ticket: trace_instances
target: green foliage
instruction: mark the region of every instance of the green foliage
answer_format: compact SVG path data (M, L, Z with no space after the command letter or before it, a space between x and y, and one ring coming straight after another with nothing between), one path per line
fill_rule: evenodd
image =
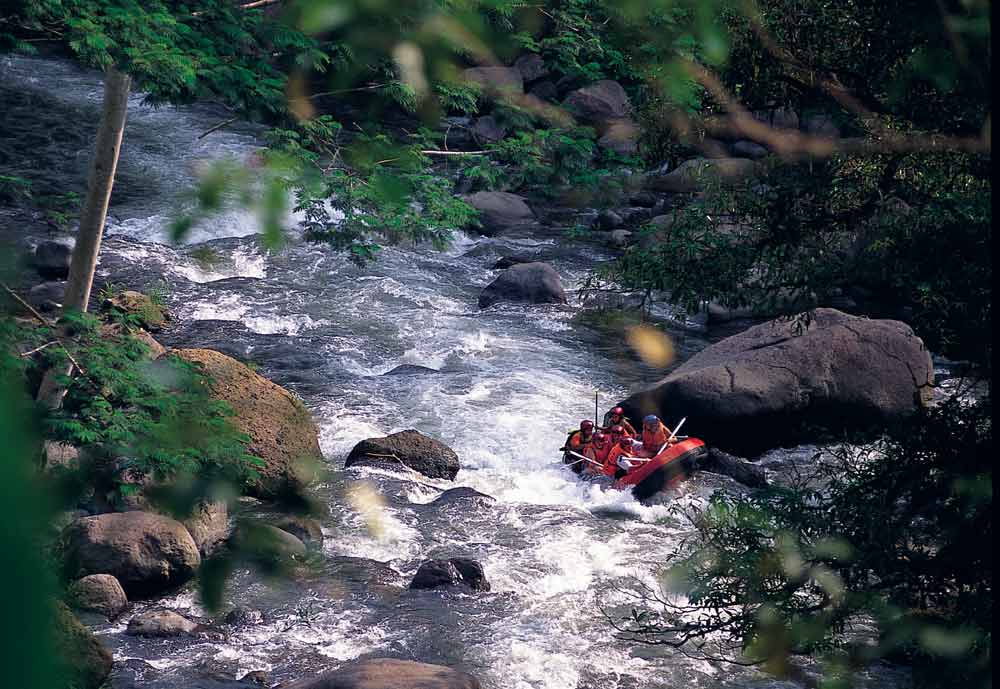
M211 398L205 378L191 364L171 355L150 362L147 346L123 330L102 330L94 318L69 315L65 320L72 333L72 355L83 371L75 377L64 379L68 391L61 408L49 413L43 422L48 438L72 444L93 457L116 462L119 490L129 491L121 477L126 471L133 477L146 477L160 483L195 478L207 484L217 480L239 488L254 480L261 461L245 452L249 438L237 431L229 419L233 412L224 404ZM51 366L67 359L62 347L48 347L44 363ZM35 337L47 336L43 331Z
M718 639L718 631L738 641L734 650L710 641L700 649L705 653L741 654L783 677L793 673L790 654L818 653L823 656L829 680L836 686L850 686L850 673L877 659L909 660L918 666L914 676L917 686L990 686L990 652L992 587L992 489L992 425L989 399L968 406L955 399L892 431L872 446L847 446L827 457L817 456L815 473L800 485L776 487L746 495L716 494L707 508L693 516L698 536L690 541L663 576L666 589L684 595L683 603L654 593L645 597L650 606L620 622L620 630L646 641L683 645L693 640ZM874 625L874 639L843 634L849 625L867 621Z

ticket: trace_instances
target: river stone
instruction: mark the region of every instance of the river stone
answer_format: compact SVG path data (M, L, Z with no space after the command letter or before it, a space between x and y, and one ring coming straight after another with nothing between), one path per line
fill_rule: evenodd
M71 583L67 590L69 604L75 609L90 612L96 612L111 620L117 617L128 605L127 597L121 585L114 576L106 574L95 574L86 576Z
M766 109L754 111L752 114L755 119L775 129L799 129L799 116L793 109L783 108L778 108Z
M399 470L402 465L429 477L453 480L460 469L459 459L456 453L442 442L424 435L414 429L409 429L383 437L365 439L353 447L345 462L345 468L357 465L366 466L378 466Z
M616 229L624 223L623 217L613 210L607 209L600 212L596 219L596 224L599 229L605 231L610 231Z
M485 288L479 296L478 302L479 308L487 308L500 301L523 302L538 304L549 303L568 303L558 273L548 263L533 262L515 265L504 271Z
M479 681L471 675L447 667L406 660L377 658L348 663L335 670L284 685L281 689L482 689Z
M553 102L558 98L559 91L557 85L551 81L545 80L539 82L531 87L529 93L539 100Z
M519 255L513 255L509 256L504 256L500 258L493 264L492 269L497 270L510 268L514 265L525 263L530 263L535 261L535 259L531 257Z
M103 686L110 674L114 663L112 654L93 633L76 618L66 605L56 601L52 628L54 632L55 653L70 680L69 686L79 689L98 689Z
M244 521L236 529L230 539L235 549L256 560L268 563L286 562L290 560L302 560L307 554L307 549L303 541L294 535L273 525L254 521Z
M515 61L513 66L520 73L524 83L532 82L548 75L549 71L543 59L540 55L534 53L530 53L521 56Z
M481 232L489 237L510 228L532 223L535 219L535 215L523 197L509 192L493 191L482 191L461 196L462 200L469 204L479 211L479 223Z
M755 142L747 140L739 140L732 144L731 149L734 156L748 158L756 160L767 156L769 152L767 148Z
M478 144L484 145L502 140L507 135L507 129L500 124L493 116L484 116L477 119L472 127L472 133Z
M203 557L210 554L229 537L230 528L227 504L221 501L201 502L195 507L190 516L182 521L188 530Z
M817 114L805 118L802 123L802 129L809 134L834 139L839 139L841 135L840 130L831 116L823 114Z
M462 72L461 81L467 84L477 85L487 90L510 94L523 94L523 78L517 69L499 66L501 67L479 67L466 69Z
M455 586L463 586L475 591L490 591L490 584L486 578L482 565L476 561L468 558L431 559L422 563L409 586L410 589L426 589L445 588Z
M250 437L249 453L263 460L265 465L257 468L260 478L251 489L257 497L272 498L299 492L315 475L315 468L322 460L317 426L303 403L289 391L261 376L240 362L216 351L205 349L181 349L174 352L184 360L197 364L210 379L209 386L212 396L227 403L236 412L232 420L238 429Z
M152 332L158 332L173 318L165 307L150 296L137 291L126 290L119 293L114 294L104 300L101 307L106 311L116 311L134 318L144 328Z
M224 624L235 626L251 626L263 624L265 619L262 611L255 609L241 606L235 608L225 615L224 620Z
M144 612L133 617L129 622L125 633L131 636L154 637L165 637L188 636L193 635L197 632L199 625L172 611L166 610L154 610Z
M603 122L600 128L601 135L597 142L599 146L623 156L632 156L638 152L638 142L641 135L641 131L637 123L629 118L617 118Z
M323 548L324 536L319 522L309 517L294 515L280 518L273 526L294 536L304 543L307 548L316 549Z
M457 504L484 504L488 505L496 502L496 498L480 492L470 487L463 486L446 490L441 493L429 504L436 506L445 506Z
M563 106L572 111L584 122L601 125L611 120L626 118L630 115L632 108L624 88L617 82L613 80L601 80L585 87L574 90L563 101Z
M66 282L51 281L47 281L34 286L29 289L26 300L31 306L40 311L45 312L52 312L61 309L66 287Z
M891 423L929 403L934 374L929 351L908 325L894 320L871 320L820 307L812 312L807 326L802 316L769 321L707 347L649 389L635 394L621 403L630 418L640 418L652 412L669 421L688 417L684 431L728 452L750 457L790 440L800 440L803 423L835 429L862 428Z
M40 242L35 248L32 257L32 263L39 275L46 280L65 280L68 276L72 253L72 248L66 244L49 240Z
M69 525L64 531L61 538L67 573L75 578L104 573L114 575L130 597L153 595L183 583L191 578L202 561L197 546L185 526L179 522L166 516L138 511L105 514L82 518Z
M757 169L754 161L743 158L698 158L685 161L675 169L667 174L650 176L646 184L655 191L677 193L702 192L711 183L730 185L739 183L754 175Z
M412 364L402 364L381 375L388 376L392 376L441 373L438 369Z
M748 460L729 454L717 448L709 448L708 455L703 461L699 468L710 472L728 476L738 482L751 488L763 488L769 485L764 469Z

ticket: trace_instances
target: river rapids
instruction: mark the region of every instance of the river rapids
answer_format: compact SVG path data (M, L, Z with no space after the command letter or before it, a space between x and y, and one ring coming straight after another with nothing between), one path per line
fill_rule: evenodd
M260 145L257 129L239 124L198 137L228 115L212 106L154 108L133 97L96 287L108 281L141 290L160 289L178 322L161 336L167 346L211 347L257 364L261 373L300 395L320 425L327 472L317 490L325 539L321 575L293 581L268 580L252 570L238 570L227 585L225 610L238 605L263 611L263 623L233 628L225 639L146 640L123 635L130 616L151 606L165 606L197 619L210 620L193 586L165 599L135 604L120 620L93 627L115 653L114 688L224 687L250 671L267 670L272 684L306 676L355 658L394 656L453 666L475 674L487 689L642 689L791 686L749 669L691 658L675 649L615 641L601 610L624 602L614 587L634 576L648 583L690 530L683 513L704 504L714 490L739 490L729 478L701 473L653 506L640 505L628 494L581 482L558 463L566 432L593 414L595 392L603 410L652 375L617 342L608 342L574 318L581 308L573 295L590 267L610 256L597 244L562 240L565 217L520 235L491 238L458 234L445 252L421 247L388 247L374 264L360 268L329 247L299 240L292 216L286 246L271 253L262 247L251 211L230 211L198 226L178 246L168 241L167 226L193 186L198 164L228 156L245 162ZM50 58L4 58L0 63L0 138L6 174L42 177L52 192L82 189L101 98L100 76ZM356 441L413 427L450 445L461 457L462 469L454 483L376 470L343 471L343 459ZM511 254L538 256L555 266L571 296L569 306L499 305L480 312L476 304L479 291L497 274L489 268L500 256ZM482 562L493 589L483 595L405 589L422 559L469 556ZM687 357L710 341L698 322L679 320L673 330L679 354ZM433 502L445 489L465 485L497 499L495 503ZM385 502L369 515L346 496L362 481ZM901 677L886 668L867 678L868 686L901 686ZM399 376L382 375L401 364L425 365L441 372ZM48 237L42 222L18 230L19 240ZM811 447L773 453L764 460L778 463Z

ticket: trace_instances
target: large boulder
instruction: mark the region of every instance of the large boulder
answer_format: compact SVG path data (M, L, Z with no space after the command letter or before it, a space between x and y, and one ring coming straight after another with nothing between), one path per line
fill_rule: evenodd
M280 518L273 526L296 537L308 548L315 549L321 549L324 541L324 536L319 522L310 517L294 515L290 515Z
M507 128L499 123L493 116L489 115L477 118L471 129L474 138L479 145L484 145L502 140L507 135Z
M612 120L626 118L631 114L632 108L628 97L623 87L617 82L613 80L601 80L585 87L574 90L563 101L564 106L579 117L582 121L592 124L600 125Z
M489 91L511 94L523 94L523 79L521 73L516 68L497 66L495 67L479 67L466 69L462 72L461 79L463 83L474 85Z
M40 276L47 280L65 280L68 276L72 252L72 248L68 244L49 240L41 242L35 247L32 258L32 263Z
M110 574L117 578L128 596L149 596L183 583L191 578L201 563L201 558L196 544L183 524L166 516L137 511L97 515L79 519L68 526L62 533L62 549L68 574L74 579L93 574Z
M409 586L410 589L429 589L459 587L467 588L473 591L490 591L490 585L485 575L484 568L478 561L467 558L450 558L429 560L422 563Z
M53 629L57 662L65 673L69 686L79 689L100 689L110 674L114 662L112 654L90 630L82 624L64 604L56 602Z
M632 156L638 152L638 144L641 134L638 124L629 118L618 118L604 123L601 129L601 135L597 142L599 146L624 156Z
M453 450L441 442L411 429L406 430L383 437L361 440L350 452L345 462L345 468L357 465L386 467L398 470L402 465L429 477L453 480L460 469L459 458Z
M704 191L711 184L730 185L737 184L753 176L757 168L753 160L743 158L698 158L685 161L675 169L667 174L650 176L646 184L655 191L677 193L687 193Z
M111 621L122 613L128 605L127 596L120 583L114 576L107 574L93 574L84 577L70 584L67 591L67 598L70 605L77 610L99 613Z
M132 636L151 637L171 637L195 635L199 628L198 624L173 611L167 610L152 610L138 614L130 620L125 633Z
M509 192L493 191L482 191L460 196L464 201L479 211L480 232L488 236L492 236L510 228L528 224L535 222L535 215L523 197Z
M548 75L549 71L542 57L538 54L530 53L521 56L516 60L513 66L520 73L524 83L532 82Z
M906 324L892 320L871 320L842 313L834 309L821 308L811 312L811 318L777 319L751 328L705 348L650 389L632 395L621 404L632 419L655 413L671 424L687 416L684 432L701 438L727 452L749 457L790 440L801 439L804 427L817 426L835 429L866 428L900 418L929 403L934 374L930 356L925 346Z
M483 290L479 297L478 304L480 308L486 308L501 301L537 303L566 303L567 299L558 274L549 264L540 262L516 264L505 270Z
M171 314L159 300L137 291L127 290L108 295L102 303L102 309L129 317L142 327L153 332L157 332L167 325L172 319Z
M195 506L192 512L183 522L203 556L209 555L222 543L228 538L230 531L228 508L225 502L221 501L202 502Z
M246 519L236 529L229 540L233 548L249 559L266 564L289 564L294 561L304 559L308 551L306 545L295 535L273 525Z
M297 492L315 476L315 467L323 460L318 439L318 429L311 415L302 402L287 390L261 376L245 365L221 353L206 349L181 349L175 351L182 359L197 364L210 379L210 391L214 397L229 404L235 412L233 421L239 430L250 437L249 452L263 460L266 465L257 469L261 476L252 489L258 496L270 498Z
M480 689L481 685L474 676L447 667L405 660L380 658L353 662L311 678L307 678L285 685L282 689Z

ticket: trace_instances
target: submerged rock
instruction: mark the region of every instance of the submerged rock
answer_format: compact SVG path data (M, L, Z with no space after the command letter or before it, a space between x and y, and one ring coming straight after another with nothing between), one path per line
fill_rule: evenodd
M165 637L188 636L196 634L199 628L198 624L189 620L177 613L169 610L156 610L145 612L135 616L129 622L125 633L132 636L155 637Z
M438 369L412 364L402 364L381 375L387 376L410 375L440 373Z
M534 262L515 265L501 273L495 280L486 287L480 295L478 302L479 308L487 308L500 301L537 303L566 303L567 299L557 272L547 263Z
M71 577L82 577L92 574L110 574L117 578L125 592L130 596L149 596L184 583L191 578L201 563L200 552L184 524L165 516L139 511L121 512L82 518L69 525L64 531L61 538L66 569Z
M429 477L453 480L460 469L459 456L442 442L424 435L415 430L411 429L378 438L371 438L360 441L350 452L345 462L345 468L357 465L368 466L378 466L396 470L407 467Z
M322 548L324 537L320 524L316 520L309 517L299 516L286 516L277 521L274 526L294 536L304 543L307 548L316 549Z
M444 491L428 504L440 506L468 503L491 504L496 503L496 499L488 495L466 486L462 486Z
M239 626L251 626L263 624L265 619L262 611L256 609L245 607L236 607L225 615L223 622L228 625Z
M314 677L305 678L283 686L282 689L482 689L479 681L471 675L447 667L406 660L378 658L352 662Z
M475 591L490 591L490 585L485 575L484 569L479 562L468 558L431 559L422 563L409 586L410 589L426 589L445 588L455 586L463 586Z
M98 689L103 686L111 672L114 663L112 654L91 631L84 626L63 603L55 602L54 632L55 650L60 664L66 673L72 687L79 689Z
M251 559L267 563L278 563L304 559L307 554L307 547L298 537L276 526L255 521L243 521L236 529L230 539L233 549Z
M70 605L75 609L90 612L96 612L110 620L114 619L124 611L128 605L128 599L120 583L114 576L107 574L92 574L77 580L70 585L67 592Z
M788 441L801 438L804 424L835 429L860 428L889 423L915 411L929 401L934 374L929 352L907 324L892 320L870 320L822 307L811 312L811 321L802 317L773 320L727 338L703 350L651 388L627 398L622 404L630 418L640 418L652 412L670 423L687 416L686 432L726 451L750 457Z
M199 366L210 379L210 391L214 397L227 403L233 408L235 415L232 420L240 431L250 436L249 453L265 461L265 466L257 468L260 478L252 489L259 497L275 497L300 491L314 476L314 467L323 460L318 440L318 429L311 415L302 402L287 390L254 372L244 364L216 351L205 349L181 349L174 351L178 356Z
M761 467L753 463L725 452L717 448L710 448L708 454L698 467L709 472L728 476L738 482L751 488L763 488L769 485L765 470Z

